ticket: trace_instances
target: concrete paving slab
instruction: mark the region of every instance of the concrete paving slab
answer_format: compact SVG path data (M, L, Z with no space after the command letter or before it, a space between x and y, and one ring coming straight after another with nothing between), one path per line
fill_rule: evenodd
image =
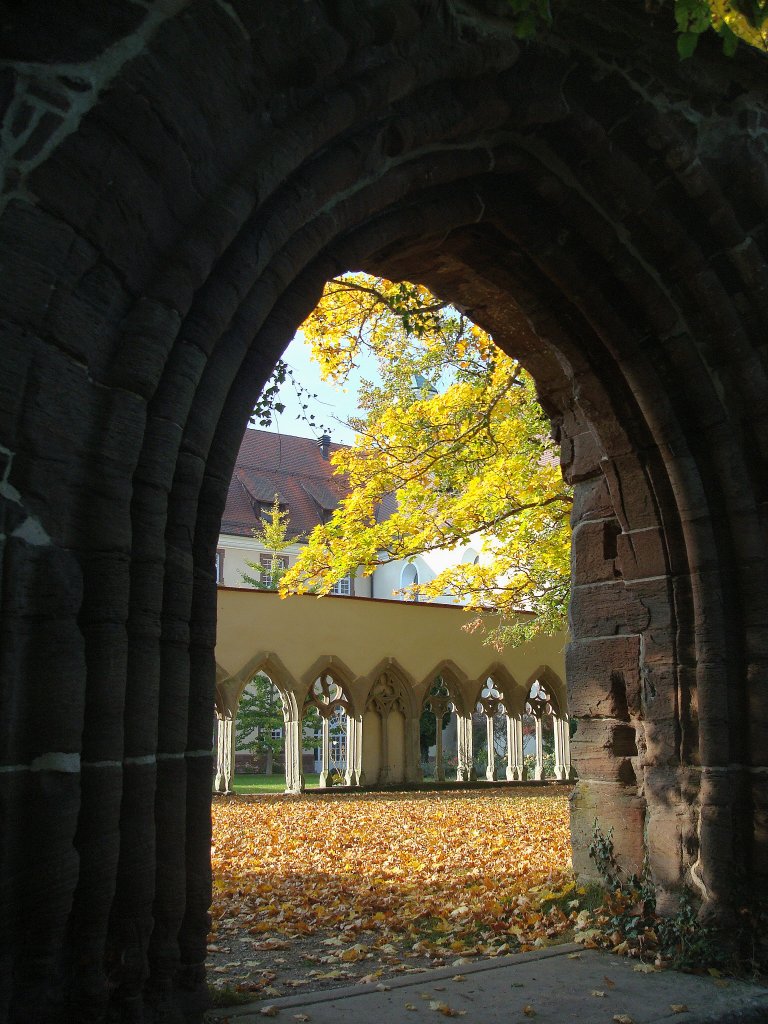
M307 1021L313 1024L435 1024L447 1015L470 1024L524 1024L527 1020L541 1024L654 1024L673 1021L677 1024L760 1024L768 1021L768 988L746 982L669 971L639 972L637 961L573 944L509 957L491 959L387 980L378 985L364 985L297 995L208 1013L209 1022L248 1024L265 1021L264 1007L274 1007L277 1019Z

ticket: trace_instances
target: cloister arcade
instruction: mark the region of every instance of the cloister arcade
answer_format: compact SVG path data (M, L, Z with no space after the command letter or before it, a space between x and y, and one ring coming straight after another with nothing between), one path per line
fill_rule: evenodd
M265 675L280 693L284 722L286 792L295 794L303 790L304 721L311 708L320 722L320 787L329 786L331 770L339 767L331 758L333 719L343 721L343 783L349 787L397 786L422 783L420 720L425 709L433 712L440 723L447 714L454 715L457 744L456 781L476 782L472 718L482 716L490 729L500 713L504 718L504 779L512 782L571 778L570 752L563 671L564 636L542 638L493 659L478 637L462 630L461 611L452 607L348 598L295 598L282 602L274 593L221 588L217 654L216 718L217 732L214 790L223 793L231 790L235 762L237 707L244 690L257 673ZM523 756L523 722L535 707L535 764L526 772ZM555 741L554 767L547 777L543 763L542 720L549 718ZM436 782L446 781L442 753L443 728L435 731ZM334 652L316 659L318 635L334 636ZM493 757L483 776L492 781L498 778Z

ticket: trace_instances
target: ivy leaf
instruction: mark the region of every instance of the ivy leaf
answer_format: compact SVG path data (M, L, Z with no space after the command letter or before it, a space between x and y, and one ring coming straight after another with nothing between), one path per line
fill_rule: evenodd
M694 32L681 32L677 37L677 51L681 60L687 59L691 57L695 51L698 44L699 34Z

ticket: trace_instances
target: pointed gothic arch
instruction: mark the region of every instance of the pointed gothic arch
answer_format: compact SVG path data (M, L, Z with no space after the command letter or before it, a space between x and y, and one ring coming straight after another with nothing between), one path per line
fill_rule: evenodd
M334 655L320 658L304 677L304 681L307 686L301 710L303 720L310 711L319 716L321 735L319 784L321 788L332 785L335 776L342 775L346 785L357 786L361 784L361 758L362 716L356 709L351 690L352 675L347 667Z
M418 715L415 704L412 680L393 658L386 658L370 674L371 684L365 698L362 732L362 777L367 784L389 785L419 781L419 758Z
M215 792L230 792L235 770L236 751L238 746L237 729L237 715L241 699L247 687L258 674L265 674L279 695L283 719L284 761L287 793L301 792L302 786L301 759L301 729L295 682L277 655L268 651L261 651L254 655L240 670L217 685L216 750L216 765L213 788ZM220 702L226 706L228 714L222 715L218 711Z
M549 665L540 665L534 672L529 675L524 688L525 700L529 697L532 686L537 682L543 686L553 701L559 713L563 714L567 713L566 691L565 684L558 674Z
M548 666L541 665L528 679L523 714L524 719L533 725L533 732L530 738L533 744L533 751L528 751L527 755L531 763L530 774L536 780L552 777L563 780L571 778L570 735L570 725L564 698L564 687L558 675ZM551 756L552 762L550 771L545 766L545 745L552 748L546 751ZM545 740L545 733L550 740L548 745ZM524 760L527 754L524 748Z
M456 753L456 781L471 781L474 777L472 754L472 730L471 707L468 703L466 693L468 682L463 672L450 660L442 660L423 682L424 692L422 703L422 716L426 711L435 716L435 778L439 783L446 780L443 756L444 715L456 715L449 722L449 728L455 731Z
M462 670L450 660L441 660L424 678L421 684L424 694L422 701L422 707L427 703L428 697L435 681L439 677L444 681L446 693L459 714L467 714L470 708L466 693L469 683L468 679Z

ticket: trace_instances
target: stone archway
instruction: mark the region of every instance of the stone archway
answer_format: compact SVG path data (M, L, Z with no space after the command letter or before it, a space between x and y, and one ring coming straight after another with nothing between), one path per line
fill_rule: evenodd
M283 752L286 792L296 793L302 790L301 763L301 717L295 694L296 685L278 656L272 652L261 651L255 655L234 675L229 675L217 665L217 674L215 694L216 722L216 755L213 788L214 792L229 793L235 772L236 723L240 701L249 684L260 674L266 676L279 697L283 716Z
M487 2L281 3L163 3L78 26L69 8L44 27L23 4L3 24L9 62L1 73L9 142L1 207L0 498L3 512L2 673L5 705L0 788L4 817L2 933L15 947L0 958L0 1020L50 1021L113 1004L177 1009L194 1021L202 1001L209 892L210 737L214 679L216 537L233 460L254 396L328 277L351 267L416 279L463 306L534 374L576 492L568 706L579 720L574 835L576 863L585 868L586 833L594 817L615 828L619 854L634 866L646 854L662 895L692 883L714 912L725 911L736 874L761 891L766 885L766 509L767 451L765 208L764 61L749 52L731 63L705 44L692 62L678 62L670 25L638 8L586 0L561 15L552 33L521 46ZM620 774L628 730L638 752L635 784Z
M447 781L444 757L448 752L444 747L444 730L449 727L451 735L451 758L455 760L455 776L451 774L451 780L462 782L474 780L472 753L471 707L467 709L465 695L466 676L450 661L444 660L432 669L422 684L423 695L421 714L429 713L433 722L435 753L434 780L439 783Z
M366 784L391 786L401 783L413 783L421 781L419 769L419 719L413 696L413 681L394 658L388 657L374 668L369 677L371 681L365 700L361 737L363 766L362 777Z

